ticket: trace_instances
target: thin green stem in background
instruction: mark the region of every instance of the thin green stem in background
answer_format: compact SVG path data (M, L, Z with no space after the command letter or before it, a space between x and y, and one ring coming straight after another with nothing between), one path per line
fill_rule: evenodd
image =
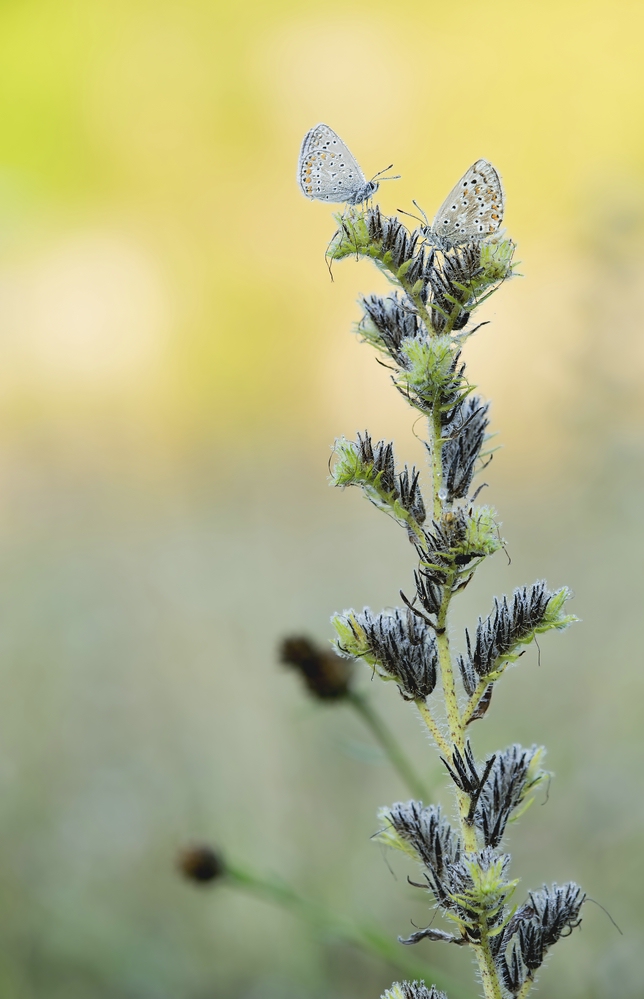
M355 691L349 691L347 697L348 701L368 727L386 754L392 765L414 797L428 804L431 798L428 788L417 774L389 728L364 695Z
M374 927L356 924L301 896L288 885L280 881L260 876L227 862L225 879L230 886L246 892L290 911L306 920L317 932L353 946L392 965L411 978L421 980L430 978L440 989L450 989L450 999L470 999L459 984L447 974L437 971L431 966L419 964L409 958L402 946Z

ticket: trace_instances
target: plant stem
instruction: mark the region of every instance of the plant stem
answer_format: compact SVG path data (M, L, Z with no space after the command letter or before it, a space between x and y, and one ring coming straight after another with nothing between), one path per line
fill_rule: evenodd
M463 712L462 719L463 729L465 729L478 705L487 687L490 683L489 677L485 677L479 681L479 683L474 693L469 700Z
M481 943L474 948L476 955L484 991L485 999L503 999L501 988L491 951L487 933L484 933L481 939Z
M441 496L443 475L440 443L442 431L440 411L432 413L432 418L428 420L429 432L429 440L431 460L433 502L433 511L434 519L438 521L442 513L442 501Z
M516 999L526 999L534 984L534 979L530 977L524 983L516 997Z
M430 732L451 763L451 750L456 749L463 755L465 746L465 727L480 700L472 698L462 715L459 707L448 633L448 613L452 595L453 577L449 574L443 589L443 597L437 617L436 638L442 687L451 746L445 746L445 740L437 737L436 725L428 708L421 712ZM440 407L435 406L428 423L431 463L434 519L439 522L443 514L442 424ZM482 916L482 934L480 943L473 946L479 968L485 999L503 999L501 987L491 951L485 923ZM477 834L474 825L467 821L470 805L469 795L457 788L460 827L464 848L467 853L475 853L478 849ZM459 309L456 304L446 329L450 332Z
M464 727L459 708L447 629L447 620L449 605L451 598L451 587L449 579L438 616L437 641L439 662L444 700L452 747L457 748L462 756L465 748ZM476 832L473 826L465 820L471 806L468 797L462 790L457 789L461 830L464 845L467 852L475 852L477 848ZM448 756L448 762L452 761Z
M438 748L443 754L449 758L450 754L450 746L444 737L431 713L429 708L425 701L417 700L415 703L424 721Z
M349 691L347 698L350 703L370 730L386 754L392 765L408 788L414 796L425 803L429 803L431 796L425 784L417 774L393 735L385 723L369 701L364 695L355 691Z
M447 583L444 588L444 594L437 620L436 638L441 678L447 718L452 745L462 753L464 749L464 734L457 696L447 630L447 620L449 604L451 599L451 579Z
M288 885L278 880L262 877L242 868L226 863L226 880L230 886L250 893L301 916L319 932L327 934L345 943L352 945L397 967L400 971L414 979L425 979L430 977L439 988L450 990L450 999L466 999L461 986L449 976L426 965L420 965L408 959L400 945L373 927L355 924L317 904L303 898Z

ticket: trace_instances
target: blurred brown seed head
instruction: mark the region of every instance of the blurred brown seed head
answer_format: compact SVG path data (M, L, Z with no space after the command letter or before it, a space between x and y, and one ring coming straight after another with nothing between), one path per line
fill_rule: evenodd
M184 848L179 854L177 861L178 868L185 878L195 883L206 884L223 876L226 871L224 860L221 855L210 846L205 844L195 844Z
M320 647L307 638L297 636L284 638L280 648L280 660L300 673L310 693L317 698L325 700L340 699L348 695L353 671L352 664L331 650Z

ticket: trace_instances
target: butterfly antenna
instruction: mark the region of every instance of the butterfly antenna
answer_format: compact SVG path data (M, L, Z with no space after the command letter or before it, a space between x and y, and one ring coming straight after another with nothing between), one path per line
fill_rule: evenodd
M391 164L387 167L380 171L375 175L371 178L371 182L375 181L377 178L381 178L381 181L387 180L400 179L401 175L398 175L390 177L383 177L382 175L386 173L389 169L393 168L393 164Z
M398 208L397 211L405 215L414 219L419 222L423 223L423 220L417 216L402 209Z
M426 225L429 226L429 221L424 211L413 198L412 202L421 214Z

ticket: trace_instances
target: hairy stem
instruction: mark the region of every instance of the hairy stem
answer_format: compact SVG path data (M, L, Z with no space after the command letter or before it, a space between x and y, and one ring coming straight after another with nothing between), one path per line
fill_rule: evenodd
M436 636L443 694L451 747L445 746L445 740L439 740L429 709L421 712L430 731L450 763L452 749L456 748L463 756L465 745L465 728L480 699L472 700L462 715L459 707L453 664L449 645L448 616L452 592L453 579L448 576L443 592L443 597L437 619ZM443 473L441 447L442 425L440 408L436 405L428 422L430 443L434 519L439 522L443 512ZM484 916L482 920L482 942L474 948L481 976L485 999L503 999L501 987L491 952ZM467 821L470 805L469 795L457 788L457 797L459 809L459 821L463 844L467 853L475 853L478 848L476 829L473 824ZM458 306L456 306L448 324L450 331L458 314Z
M462 717L463 731L469 723L485 691L491 682L488 676L480 680L474 693L468 701L463 713Z
M369 701L363 694L350 690L347 695L348 701L368 727L386 754L392 765L408 788L412 795L425 803L429 803L431 796L425 784L416 772L388 727Z
M464 731L459 708L447 629L448 610L451 598L451 588L449 582L444 588L444 594L437 620L436 637L443 692L451 742L453 746L463 753L464 747Z
M415 703L423 719L439 750L448 757L450 756L450 745L444 737L437 723L433 717L425 701L418 699Z
M475 951L483 986L485 999L503 999L503 995L491 951L488 936L484 932L480 944L474 948Z
M462 756L465 747L464 726L459 707L447 628L448 611L451 598L451 585L447 584L438 617L437 642L444 700L452 747L457 749ZM467 852L475 852L477 848L476 833L475 828L465 820L470 810L470 799L461 789L456 790L459 808L459 817L463 842ZM451 763L451 751L447 760Z
M416 294L403 282L402 283L405 290L414 303L418 312L419 316L425 325L430 335L435 335L431 323L431 317L422 300L420 294Z
M442 511L442 495L443 475L441 449L441 436L442 430L440 412L434 412L428 421L432 479L433 505L433 515L436 522L440 519Z

